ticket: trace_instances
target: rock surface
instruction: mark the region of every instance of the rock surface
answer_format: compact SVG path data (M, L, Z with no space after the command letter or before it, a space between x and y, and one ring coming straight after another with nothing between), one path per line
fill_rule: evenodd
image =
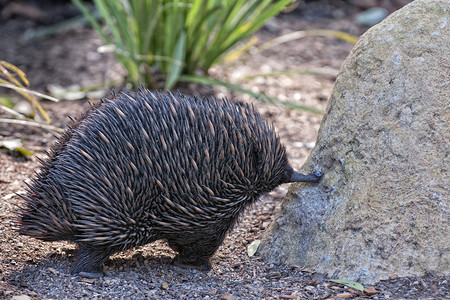
M326 174L319 185L292 185L279 217L267 232L261 248L262 256L270 262L300 265L341 279L356 280L370 284L386 278L390 275L407 276L423 275L428 272L444 275L450 275L450 222L449 132L450 110L450 7L448 0L418 0L397 11L362 36L343 65L337 79L315 147L302 171L320 170Z

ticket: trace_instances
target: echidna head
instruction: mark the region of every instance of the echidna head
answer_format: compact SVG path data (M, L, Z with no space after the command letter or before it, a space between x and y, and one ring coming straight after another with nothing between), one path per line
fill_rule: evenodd
M299 182L318 182L323 174L319 172L312 174L305 175L295 171L293 169L289 164L285 147L280 142L279 137L274 134L271 138L267 138L264 142L259 145L258 150L254 152L257 157L257 174L258 182L257 186L259 186L263 192L271 191L279 185L284 183Z

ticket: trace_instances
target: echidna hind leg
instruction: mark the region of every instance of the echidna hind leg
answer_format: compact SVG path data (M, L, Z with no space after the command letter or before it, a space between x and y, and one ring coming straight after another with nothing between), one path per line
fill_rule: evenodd
M186 256L181 253L180 253L172 260L172 264L183 268L192 268L206 271L211 269L212 268L211 264L209 260L210 257L198 257Z
M222 238L208 239L204 238L195 242L187 243L183 243L178 240L169 240L169 246L178 253L173 260L172 263L174 265L185 268L193 268L201 270L210 270L212 266L211 267L210 259L216 251L220 245Z
M105 249L101 249L88 247L80 245L77 255L77 259L75 265L71 271L72 274L78 274L83 277L95 278L100 277L104 275L102 267L103 263L107 260L111 253Z

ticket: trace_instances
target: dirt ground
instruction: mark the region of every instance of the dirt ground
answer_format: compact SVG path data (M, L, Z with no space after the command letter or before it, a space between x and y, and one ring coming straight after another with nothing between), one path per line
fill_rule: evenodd
M257 256L248 258L247 245L259 238L278 212L288 186L282 186L265 196L240 219L212 260L213 268L210 272L181 269L169 264L174 253L165 243L159 242L114 255L104 266L105 276L99 279L80 278L69 274L70 267L74 260L75 249L73 245L62 242L46 243L18 235L14 229L14 218L21 199L14 193L24 193L25 184L39 165L37 157L43 157L55 139L52 133L41 129L0 123L0 139L22 138L25 148L35 153L32 157L26 158L0 151L0 299L11 299L22 294L22 299L154 299L329 299L333 298L396 299L450 299L449 279L429 274L422 277L400 278L393 274L389 280L382 281L373 286L374 294L364 293L330 282L327 276L301 266L280 266L268 265ZM124 72L111 54L99 54L96 49L104 43L93 30L86 26L79 26L64 32L30 41L24 41L24 36L30 36L39 28L53 24L73 15L75 11L69 1L24 1L25 5L40 3L41 14L30 14L9 5L14 1L0 1L0 59L15 64L27 73L33 89L47 93L50 84L66 87L75 84L86 86L123 78ZM309 37L272 48L241 63L219 66L211 70L212 76L285 100L324 110L338 70L353 46L335 38ZM321 1L304 1L294 12L278 16L256 34L261 43L292 31L312 29L328 29L339 30L359 36L368 28L354 23L355 14L377 3L392 12L408 2L375 0L353 1ZM290 162L295 169L299 169L314 145L322 116L258 101L246 95L231 93L223 88L190 84L179 87L184 93L199 96L227 96L235 101L252 102L263 117L273 122L289 154ZM87 100L42 102L56 127L64 127L70 116L74 116L88 107ZM321 70L325 75L252 76L257 74L291 70ZM0 117L11 117L1 110ZM7 90L0 90L0 94L6 94Z

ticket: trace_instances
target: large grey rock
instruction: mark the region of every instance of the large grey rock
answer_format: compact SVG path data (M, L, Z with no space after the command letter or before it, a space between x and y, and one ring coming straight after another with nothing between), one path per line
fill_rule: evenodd
M346 60L339 74L321 127L316 145L302 171L322 170L325 174L320 185L292 185L279 217L266 234L261 250L263 257L270 262L301 265L329 274L339 271L339 278L372 283L394 274L401 276L422 275L427 272L450 275L449 254L450 249L449 212L450 197L449 159L450 73L450 2L446 0L417 0L396 12L363 35Z

